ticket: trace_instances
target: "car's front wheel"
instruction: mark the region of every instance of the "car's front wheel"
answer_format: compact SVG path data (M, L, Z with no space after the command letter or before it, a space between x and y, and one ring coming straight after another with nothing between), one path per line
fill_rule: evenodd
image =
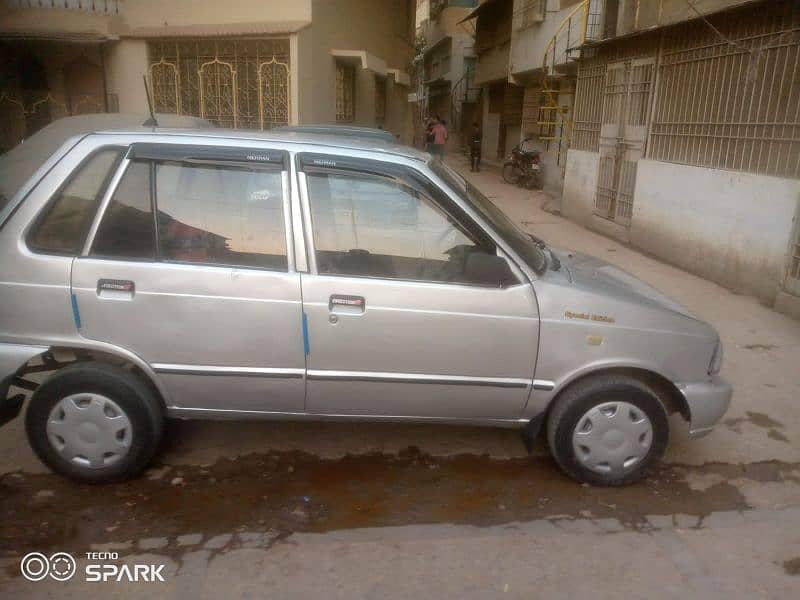
M569 388L560 396L550 411L547 424L548 441L552 455L561 468L573 479L596 485L616 486L634 482L645 476L649 468L662 457L668 440L669 426L666 410L659 399L648 386L634 378L618 375L608 375L595 377L580 381Z
M54 471L74 479L90 482L111 482L132 477L142 470L153 457L160 443L164 427L163 409L160 402L146 384L133 373L117 366L96 362L88 362L69 366L57 371L38 388L31 399L26 415L26 430L29 442L39 458Z

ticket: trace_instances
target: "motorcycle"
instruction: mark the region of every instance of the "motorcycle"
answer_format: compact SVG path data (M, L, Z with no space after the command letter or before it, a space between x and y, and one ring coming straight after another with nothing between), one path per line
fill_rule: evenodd
M502 173L504 180L508 183L519 185L527 189L541 189L541 163L539 151L525 151L521 149L522 142L513 148L511 152L511 156L504 162Z

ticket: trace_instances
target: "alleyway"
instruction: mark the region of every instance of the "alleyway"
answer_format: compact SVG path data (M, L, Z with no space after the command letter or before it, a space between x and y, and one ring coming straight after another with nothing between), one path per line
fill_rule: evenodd
M735 387L733 406L723 422L707 437L689 442L681 418L673 418L674 432L664 464L648 481L623 489L585 488L564 478L540 447L528 458L517 431L391 424L171 422L168 448L140 480L115 486L82 487L47 473L29 451L21 418L5 428L0 438L0 593L9 597L84 597L92 583L47 581L31 584L19 576L19 558L27 552L115 550L125 562L166 564L159 592L176 598L255 597L403 598L560 596L602 598L634 597L789 598L800 594L800 323L714 284L646 256L540 209L546 196L507 185L492 168L472 175L461 156L448 159L523 227L555 246L594 254L624 268L678 300L719 330L725 347L723 373ZM105 590L123 598L152 596L149 586L117 584Z

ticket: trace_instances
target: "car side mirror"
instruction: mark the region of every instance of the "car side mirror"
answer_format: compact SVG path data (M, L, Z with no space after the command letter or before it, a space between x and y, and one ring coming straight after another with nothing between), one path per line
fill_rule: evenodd
M514 281L515 277L512 272L506 260L500 256L478 252L471 252L467 258L464 273L465 279L467 283L473 283L483 285L490 285L500 287Z

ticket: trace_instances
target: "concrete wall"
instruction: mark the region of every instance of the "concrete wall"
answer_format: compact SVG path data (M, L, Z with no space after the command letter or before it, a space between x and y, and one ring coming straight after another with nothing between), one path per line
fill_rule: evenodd
M752 292L770 302L774 301L778 286L783 278L793 219L800 199L800 181L732 171L726 171L647 160L639 160L630 237L632 243L673 263L732 288Z
M599 159L599 153L579 150L569 149L567 154L566 169L562 197L561 210L563 215L579 223L588 226L591 220L597 183Z
M456 35L465 34L467 30L459 22L468 15L472 8L453 6L447 6L440 12L436 21L428 21L428 25L425 32L426 40L426 45L431 46L435 44L444 37Z
M222 23L226 24L276 21L310 21L312 17L312 0L269 0L268 4L261 0L238 0L226 4L213 0L125 0L123 16L125 23L129 28L142 27L199 25Z
M474 82L475 85L481 85L492 81L501 80L506 80L508 76L508 67L510 44L511 43L507 42L499 46L496 46L484 51L479 55L476 67Z
M0 30L10 32L38 32L43 34L52 33L92 33L104 35L110 35L122 26L123 18L118 16L112 16L76 10L42 9L44 8L24 9L9 8L11 3L0 2ZM129 1L125 5L133 3Z
M386 118L383 125L384 129L400 136L400 142L411 145L413 137L413 114L414 106L408 102L409 87L395 83L392 77L389 77L387 81L387 95Z
M497 151L500 121L500 113L489 113L489 86L484 86L482 90L483 98L482 107L483 111L482 118L482 139L481 150L482 160L493 162L497 161Z
M754 0L693 0L691 3L697 11L691 9L687 0L619 0L619 9L616 35L623 35L650 28L668 25L697 18L697 12L706 15L740 5L750 3Z
M6 2L0 3L0 28L5 31L32 31L44 33L99 33L105 35L123 35L138 27L205 25L224 23L229 24L241 24L270 21L311 21L311 0L269 0L267 12L264 0L239 0L226 6L215 0L126 0L122 6L122 14L112 16L81 10L63 10L39 8L25 9L11 9Z
M300 69L307 68L312 74L312 78L306 78L299 91L301 98L309 96L313 99L305 119L301 116L301 122L335 123L335 60L330 50L363 50L385 62L387 68L395 68L408 74L413 56L414 0L382 0L378 11L373 0L350 0L346 2L333 2L329 0L314 0L311 32L302 36L311 42L311 60L309 65L300 64ZM385 128L400 136L403 141L410 142L411 134L410 106L399 100L411 90L399 85L387 85L387 115ZM356 72L356 115L353 125L375 127L374 92L374 71L357 67Z
M112 94L118 94L119 112L147 113L148 109L147 98L141 75L148 73L148 59L147 46L145 40L125 40L110 43L105 46L105 67L108 92Z
M541 69L545 50L551 38L564 19L576 8L577 2L569 3L562 0L546 0L545 20L540 23L521 29L512 29L512 35L509 59L509 69L512 75L531 70ZM514 0L514 8L515 14L520 12L526 0ZM559 52L557 58L565 58L566 54ZM577 30L574 35L577 40Z
M660 258L733 289L753 294L770 304L774 302L784 279L794 217L800 213L800 181L788 179L642 159L638 163L631 227L627 229L593 215L593 209L599 158L599 153L569 149L562 202L562 215L604 234L622 239Z

